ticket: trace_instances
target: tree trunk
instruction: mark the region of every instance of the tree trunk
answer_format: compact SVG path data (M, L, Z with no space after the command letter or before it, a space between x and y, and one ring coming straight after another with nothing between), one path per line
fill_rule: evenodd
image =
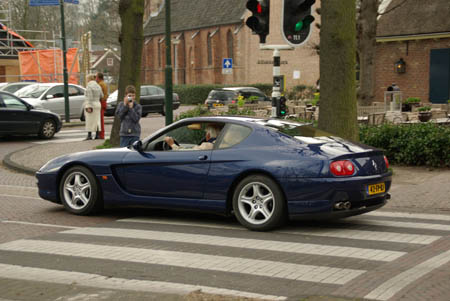
M321 7L321 12L322 22L320 35L321 39L320 60L320 78L321 90L320 101L319 128L341 137L355 141L358 141L358 129L357 118L355 69L356 53L356 9L355 0L322 0Z
M369 105L372 103L374 96L374 83L375 67L374 62L376 54L376 41L377 21L379 2L379 0L361 0L360 12L357 25L357 33L358 49L360 68L360 86L358 92L358 101L360 105Z
M136 87L136 100L139 101L140 87L140 78L141 62L143 43L143 26L144 0L120 0L119 7L119 12L122 25L119 40L121 47L121 59L119 77L118 97L117 99L118 103L123 100L126 86L133 85ZM116 115L113 125L110 138L111 144L115 146L119 145L120 120Z

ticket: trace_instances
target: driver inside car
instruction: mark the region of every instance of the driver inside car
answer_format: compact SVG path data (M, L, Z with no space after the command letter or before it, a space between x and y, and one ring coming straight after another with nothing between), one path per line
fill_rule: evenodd
M207 125L205 129L205 133L206 131L204 142L191 148L184 148L176 144L173 138L169 136L165 137L164 140L172 149L173 150L208 150L213 149L214 145L214 143L220 131L221 130L217 127L213 125Z

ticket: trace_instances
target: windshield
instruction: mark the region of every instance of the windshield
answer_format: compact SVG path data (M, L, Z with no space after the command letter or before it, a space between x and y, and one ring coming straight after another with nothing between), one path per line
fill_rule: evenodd
M235 98L236 93L232 91L211 91L208 96L208 99L226 100L230 100Z
M276 130L286 135L293 137L324 137L324 136L328 137L333 135L327 132L317 129L310 125L293 122L278 120L259 120L256 122L265 126Z
M45 85L31 85L21 89L16 92L16 95L23 98L38 98L51 86Z

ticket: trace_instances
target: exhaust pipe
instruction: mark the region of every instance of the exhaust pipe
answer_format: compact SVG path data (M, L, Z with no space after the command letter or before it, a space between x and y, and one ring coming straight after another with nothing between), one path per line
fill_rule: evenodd
M344 209L349 210L351 207L351 202L348 201L343 204L344 208Z
M344 209L344 202L337 202L336 204L335 202L334 208L339 210Z

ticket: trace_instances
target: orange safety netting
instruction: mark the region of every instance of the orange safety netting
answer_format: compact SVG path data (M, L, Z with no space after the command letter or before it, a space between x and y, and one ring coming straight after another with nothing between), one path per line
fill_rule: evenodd
M63 82L63 58L61 49L51 49L47 50L25 51L19 52L19 62L20 66L21 80L41 82ZM69 78L69 83L78 84L79 80L79 64L77 58L77 48L69 48L66 55L67 63L67 67Z

